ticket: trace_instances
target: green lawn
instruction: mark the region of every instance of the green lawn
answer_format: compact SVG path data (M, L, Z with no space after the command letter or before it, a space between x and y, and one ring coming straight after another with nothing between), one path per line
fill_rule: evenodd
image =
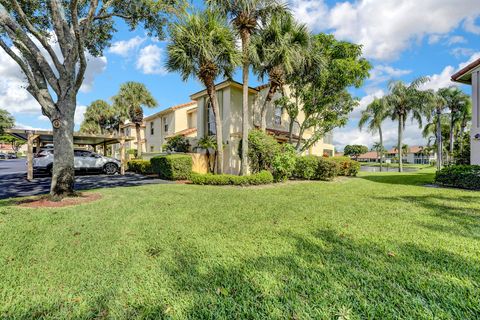
M346 178L333 182L304 182L252 188L194 186L190 185L158 185L100 190L104 198L98 202L62 209L26 209L10 206L8 201L0 202L0 318L23 319L39 318L118 319L151 318L204 319L474 319L480 316L480 193L457 190L428 188L421 185L432 181L432 169L427 169L417 173L363 173L357 178Z

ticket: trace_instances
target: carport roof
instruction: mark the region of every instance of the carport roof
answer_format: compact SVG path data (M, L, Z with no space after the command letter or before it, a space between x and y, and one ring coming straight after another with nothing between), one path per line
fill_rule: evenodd
M119 143L122 138L126 141L131 141L135 139L129 136L103 135L93 135L76 132L74 132L73 137L73 143L77 145L89 145L93 146L106 144L107 145ZM20 139L27 140L28 134L30 133L37 136L43 142L53 142L53 132L51 131L19 129L6 129L4 132Z

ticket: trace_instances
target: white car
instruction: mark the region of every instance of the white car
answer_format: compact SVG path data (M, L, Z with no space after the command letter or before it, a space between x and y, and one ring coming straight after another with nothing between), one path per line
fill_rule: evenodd
M82 172L96 172L105 173L109 175L113 175L119 171L121 164L119 160L112 158L103 156L87 150L74 150L74 165L75 171ZM51 175L53 166L54 149L46 149L33 156L33 170L37 173L47 173Z

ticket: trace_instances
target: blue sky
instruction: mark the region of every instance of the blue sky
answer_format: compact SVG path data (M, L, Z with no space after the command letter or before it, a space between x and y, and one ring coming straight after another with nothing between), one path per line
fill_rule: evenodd
M298 20L307 24L311 31L332 33L339 39L355 42L364 45L364 55L374 66L370 78L362 88L351 92L361 100L360 106L352 113L348 126L335 130L334 141L338 148L342 149L344 145L356 143L370 145L379 138L357 129L358 117L361 111L373 98L387 93L386 85L390 79L400 79L408 82L419 76L430 76L432 80L426 87L434 89L451 85L449 79L452 73L468 62L480 57L480 7L477 0L370 0L350 1L292 0L289 5ZM97 99L109 100L118 90L121 83L128 81L138 81L146 84L159 103L158 108L145 110L147 115L171 106L189 101L189 95L203 87L195 80L182 81L178 74L167 73L164 68L166 42L147 37L144 30L131 31L119 22L111 47L105 50L103 57L90 59L85 84L78 96L77 124L81 121L83 112L88 104ZM8 110L15 116L18 127L51 129L49 121L41 115L40 108L24 89L23 77L17 67L4 52L0 50L0 107ZM408 124L404 141L410 145L421 145L426 143L416 125ZM396 125L388 121L384 125L386 146L391 147L396 141ZM250 85L255 86L260 82L252 76ZM238 71L234 79L241 80L241 75ZM202 6L202 2L195 2L196 7ZM469 87L461 87L468 92Z

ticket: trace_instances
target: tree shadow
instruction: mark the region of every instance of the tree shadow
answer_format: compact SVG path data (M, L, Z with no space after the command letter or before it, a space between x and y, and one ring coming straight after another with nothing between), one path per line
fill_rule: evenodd
M480 240L480 213L478 209L478 204L480 203L478 194L473 192L462 196L449 196L437 194L412 196L380 197L373 197L381 201L385 201L389 203L414 203L430 211L432 216L441 219L438 223L428 223L424 222L418 223L423 227L432 231L445 233L456 236L460 236Z
M416 172L418 173L406 174L397 173L399 174L386 173L381 175L379 174L370 175L372 174L365 174L359 175L359 178L378 183L390 184L399 185L413 185L415 186L428 184L433 182L434 177L434 173L420 173Z

